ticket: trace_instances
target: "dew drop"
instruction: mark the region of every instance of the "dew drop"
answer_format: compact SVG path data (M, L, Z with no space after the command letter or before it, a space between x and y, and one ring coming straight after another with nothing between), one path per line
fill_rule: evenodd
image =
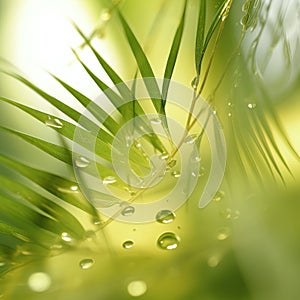
M84 270L90 269L94 264L96 262L92 259L88 258L81 260L79 264L80 268Z
M169 154L165 152L163 153L158 157L162 160L167 160L169 158Z
M170 223L174 221L176 216L175 215L172 211L168 210L162 210L158 212L156 216L156 221L160 223L166 224Z
M61 235L61 239L64 241L70 243L68 242L72 242L72 238L67 232L63 232Z
M177 178L179 178L181 175L180 171L174 171L171 173L172 177Z
M124 208L121 213L123 216L130 216L134 214L135 210L136 209L132 206L128 206Z
M191 134L193 135L189 135L184 139L184 143L189 144L194 144L197 139L198 135L197 137L197 134Z
M106 185L115 183L117 181L115 177L113 176L108 176L103 179L103 184Z
M110 20L111 16L111 14L109 10L108 9L104 9L101 14L101 19L102 21L106 21Z
M223 191L218 191L213 198L213 201L218 202L222 200L224 198L225 194Z
M250 103L246 106L250 109L254 109L256 106L256 104L254 103Z
M221 228L218 233L217 235L217 239L220 241L226 240L228 238L230 233L229 228L225 227L223 228Z
M45 273L41 272L37 272L32 274L31 274L28 280L28 285L31 290L35 292L43 292L49 289L51 285L51 279L49 275Z
M89 160L86 158L81 156L81 157L76 158L75 161L75 165L79 168L86 168L89 164Z
M133 247L134 243L133 241L129 240L127 241L125 241L122 245L123 248L125 249L129 249Z
M232 117L232 113L229 112L228 115L228 117Z
M156 117L157 118L152 118L150 121L150 123L154 125L158 125L162 123L162 120L160 118Z
M59 129L63 127L63 125L61 121L59 119L55 118L48 117L48 118L45 122L45 124L46 126Z
M140 280L136 281L133 281L128 284L127 289L129 294L134 297L138 297L141 296L146 293L147 289L147 286L145 282Z
M158 239L157 243L158 247L164 250L173 250L177 248L179 244L180 239L179 238L177 235L171 232L165 232L167 233L163 233Z
M194 90L198 88L197 87L199 83L199 76L198 78L197 76L193 78L191 82L191 85Z

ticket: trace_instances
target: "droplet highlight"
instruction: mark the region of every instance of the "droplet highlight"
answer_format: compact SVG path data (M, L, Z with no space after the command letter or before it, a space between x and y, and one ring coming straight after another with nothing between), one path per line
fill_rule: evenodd
M223 228L221 228L218 233L217 235L217 239L220 241L226 240L229 236L230 235L230 231L229 228L225 227Z
M165 232L167 233L163 233L159 238L158 237L157 244L160 249L167 250L174 250L178 247L180 240L178 236L174 233L170 232Z
M179 178L181 175L180 171L173 171L171 174L171 176L175 178Z

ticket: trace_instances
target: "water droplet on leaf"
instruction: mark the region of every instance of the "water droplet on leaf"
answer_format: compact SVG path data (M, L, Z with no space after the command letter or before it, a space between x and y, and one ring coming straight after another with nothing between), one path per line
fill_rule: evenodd
M108 176L103 179L103 184L106 185L115 183L117 181L115 177L113 176Z
M218 202L222 200L224 198L225 194L223 191L218 191L213 198L213 201Z
M158 125L162 123L162 120L160 118L156 117L157 118L153 118L150 120L151 124L156 125Z
M157 243L158 247L164 250L173 250L177 248L179 244L180 239L179 238L177 235L171 232L165 232L167 233L163 233L158 239Z
M192 144L196 142L194 141L196 141L198 136L196 135L198 134L191 134L193 135L189 135L184 139L184 143L188 144Z
M61 235L61 239L66 242L72 242L72 238L67 232L63 232Z
M103 21L107 21L111 18L111 14L109 10L108 9L104 9L101 14L101 20Z
M62 123L59 119L55 118L48 117L48 118L45 122L46 126L59 129L63 127L63 125Z

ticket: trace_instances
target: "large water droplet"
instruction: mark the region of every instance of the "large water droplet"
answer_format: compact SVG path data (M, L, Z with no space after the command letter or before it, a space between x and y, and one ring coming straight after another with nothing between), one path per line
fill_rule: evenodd
M163 233L158 239L157 244L159 248L166 250L173 250L177 248L179 244L180 239L179 238L177 235L171 232L165 232L167 233Z
M134 214L135 210L136 209L132 206L128 206L124 208L121 213L123 216L129 216Z
M221 228L218 233L217 235L217 239L220 240L220 241L225 240L229 237L230 233L230 232L229 228L225 227L223 228Z
M191 134L193 135L189 135L184 139L184 143L189 144L194 144L197 139L198 135L196 134Z
M117 181L115 177L113 176L108 176L103 179L103 184L106 185L115 183Z
M146 293L147 289L147 286L145 282L140 280L138 281L133 281L128 284L127 289L129 294L134 297L137 297L141 296Z
M75 165L79 168L84 168L88 166L89 164L89 160L86 158L81 156L81 157L76 158L75 161Z
M31 290L35 292L43 292L49 289L51 285L51 279L49 275L45 273L41 272L39 272L31 274L28 280L28 285Z
M124 249L129 249L133 247L134 243L133 241L129 240L127 241L125 241L122 245Z
M173 222L176 216L175 215L172 211L168 210L162 210L158 212L156 216L156 220L157 222L165 224Z
M61 239L64 241L70 243L68 242L72 242L72 238L67 232L63 232L61 235Z
M79 264L81 268L82 269L84 270L89 269L94 265L95 261L93 259L87 258L82 260L81 260Z
M57 128L59 129L63 127L63 125L61 121L59 119L55 118L48 117L48 118L45 122L45 123L48 127Z

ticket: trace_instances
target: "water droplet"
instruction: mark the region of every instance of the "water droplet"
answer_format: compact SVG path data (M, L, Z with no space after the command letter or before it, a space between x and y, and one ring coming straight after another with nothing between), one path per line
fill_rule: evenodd
M228 117L232 117L232 113L229 112L228 115Z
M232 210L229 208L226 209L221 211L220 214L223 218L227 219L231 219L232 215Z
M215 110L213 110L212 113L213 115L217 115L217 111Z
M222 200L224 198L225 194L223 191L218 191L213 198L213 201L218 202Z
M166 250L173 250L177 248L179 244L180 239L179 238L177 235L171 232L165 232L167 233L163 233L158 239L157 244L159 248Z
M250 109L254 109L256 106L256 104L254 103L250 103L246 106Z
M129 148L130 148L133 142L133 136L131 135L126 135L125 138L126 147Z
M129 249L133 247L134 243L133 241L129 240L127 241L125 241L122 245L123 248L125 249Z
M201 160L199 156L196 156L191 159L192 162L196 162L197 163L201 161Z
M86 158L81 156L81 157L76 158L75 161L75 165L79 168L84 168L88 166L89 164L89 160Z
M64 241L70 243L68 242L72 242L72 238L67 232L63 232L61 235L61 239Z
M107 21L111 18L111 14L109 10L108 9L104 9L101 14L101 20L103 21Z
M198 135L196 134L191 134L193 135L189 135L184 139L184 143L188 144L192 144L195 143L196 139L197 140Z
M139 149L142 148L142 144L140 142L136 142L138 143L135 143L135 147Z
M168 210L162 210L158 212L156 216L156 220L157 222L165 224L170 223L174 221L176 216L175 215L172 211Z
M154 125L158 125L162 123L162 122L161 118L157 117L155 118L153 118L149 121Z
M58 187L58 189L57 187L58 191L65 193L79 193L79 189L77 185L73 185L69 187Z
M108 176L103 179L103 184L106 185L115 183L117 181L115 177L113 176Z
M225 227L223 228L221 228L218 233L217 235L217 239L220 240L220 241L225 240L229 237L230 233L230 232L229 228Z
M181 175L180 171L174 171L171 173L172 177L177 178L179 178Z
M147 289L147 286L145 282L140 280L138 281L133 281L128 284L127 289L129 294L134 297L137 297L141 296L146 293Z
M248 0L243 4L242 9L242 11L245 12L249 9L250 5L250 1Z
M129 216L134 214L135 210L136 209L132 206L128 206L124 208L121 213L123 216Z
M207 261L208 266L212 268L213 268L219 265L220 261L220 258L218 256L214 255L210 257L209 257Z
M135 196L136 195L136 191L130 189L130 188L126 186L125 185L124 190L130 194L130 196Z
M164 152L158 157L162 160L167 160L169 158L169 154L165 152Z
M191 85L194 90L197 89L199 82L199 78L197 75L196 78L195 76L191 82Z
M35 292L43 292L49 289L51 285L51 279L49 275L45 273L41 272L39 272L31 274L28 280L28 285L31 290Z
M89 269L94 265L95 261L92 259L89 258L81 260L79 264L81 268L82 269L84 270Z
M46 126L59 129L63 127L63 125L61 121L59 119L55 118L48 117L48 118L45 122L45 124Z
M1 261L0 262L0 268L5 266L7 264L5 262Z

